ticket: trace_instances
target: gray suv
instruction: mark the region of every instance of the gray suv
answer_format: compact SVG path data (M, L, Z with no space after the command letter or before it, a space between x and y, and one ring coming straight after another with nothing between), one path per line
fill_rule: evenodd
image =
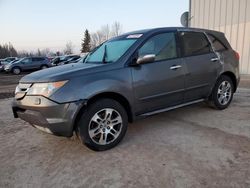
M127 33L107 41L87 55L83 63L70 64L36 72L25 76L20 81L16 89L13 104L14 117L18 117L28 122L33 126L41 130L57 135L71 137L75 131L82 142L91 149L100 151L110 149L119 143L126 133L128 122L132 122L137 119L173 109L200 102L205 101L216 108L222 110L228 107L238 86L239 78L239 54L231 48L223 33L215 31L189 28L158 28Z
M18 61L9 63L4 66L4 70L7 72L11 72L15 74L19 74L22 72L20 71L36 70L43 69L51 67L51 64L48 58L46 57L25 57L27 58L23 58Z

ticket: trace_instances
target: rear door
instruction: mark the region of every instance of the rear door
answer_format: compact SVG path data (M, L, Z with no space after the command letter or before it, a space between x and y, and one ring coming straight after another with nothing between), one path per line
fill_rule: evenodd
M180 59L177 52L176 37L176 32L168 32L155 35L151 37L141 46L137 52L139 57L149 54L155 54L155 61L150 63L140 65L135 67L131 67L132 71L133 84L134 88L135 104L137 113L140 114L146 112L152 111L166 107L173 106L179 104L183 102L184 94L184 77L183 62L181 58Z
M41 65L43 64L44 58L40 57L36 57L32 58L32 69L40 69Z
M217 55L213 50L207 37L205 33L199 32L183 31L179 32L180 40L182 48L182 55L184 58L186 70L185 85L186 89L185 94L185 102L201 99L207 97L210 93L212 87L217 77L219 68L217 67L221 66L219 59Z

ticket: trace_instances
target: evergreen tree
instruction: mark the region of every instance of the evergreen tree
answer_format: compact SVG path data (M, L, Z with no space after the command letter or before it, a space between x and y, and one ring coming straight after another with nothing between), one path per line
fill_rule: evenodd
M9 53L9 56L13 57L17 57L18 53L17 55L17 52L11 43L9 43L8 49Z
M82 45L81 52L84 53L89 52L91 48L91 43L90 45L91 40L90 35L87 29L86 28L84 35L84 39L82 41L81 47Z
M0 45L0 59L8 57L17 57L18 55L17 51L16 50L11 43L7 44Z

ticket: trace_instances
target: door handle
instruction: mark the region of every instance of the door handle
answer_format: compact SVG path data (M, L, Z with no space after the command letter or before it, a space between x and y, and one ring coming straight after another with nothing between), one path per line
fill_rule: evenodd
M176 70L182 67L181 65L174 65L170 67L170 70Z
M211 62L219 61L219 58L217 57L213 58L212 57Z

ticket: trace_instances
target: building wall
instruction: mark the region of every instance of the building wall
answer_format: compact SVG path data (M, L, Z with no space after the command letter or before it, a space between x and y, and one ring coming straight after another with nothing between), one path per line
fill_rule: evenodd
M205 28L219 31L224 32L232 47L234 49L240 54L240 70L241 74L250 74L250 0L190 0L190 26L192 27Z

